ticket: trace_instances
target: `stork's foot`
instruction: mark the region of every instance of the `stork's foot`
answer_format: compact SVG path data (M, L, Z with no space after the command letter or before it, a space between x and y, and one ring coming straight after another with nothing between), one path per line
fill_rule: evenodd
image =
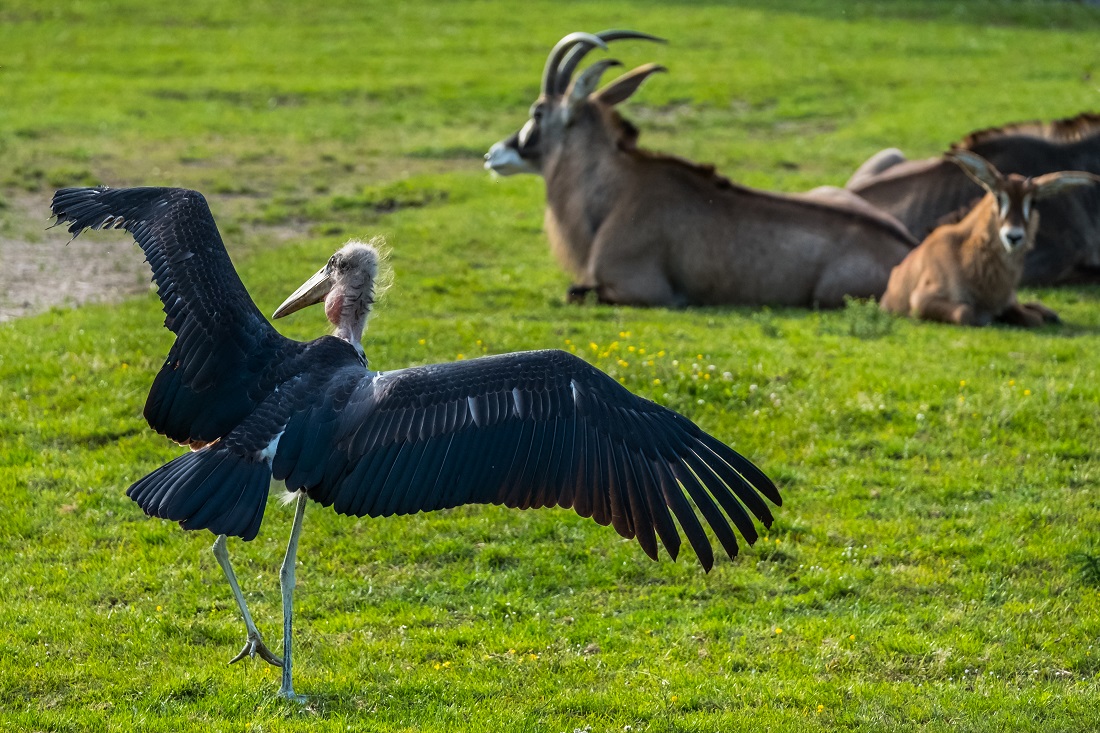
M259 634L248 633L248 638L243 648L234 658L230 660L229 664L233 664L247 657L254 658L258 655L263 659L274 666L283 667L283 660L275 655L267 648Z
M278 693L279 697L295 703L304 704L308 700L307 696L296 694L292 688L281 688Z

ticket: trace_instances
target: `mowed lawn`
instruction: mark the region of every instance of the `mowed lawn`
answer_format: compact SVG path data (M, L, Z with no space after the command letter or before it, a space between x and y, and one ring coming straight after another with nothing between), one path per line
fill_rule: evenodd
M0 239L30 241L70 269L63 231L42 232L54 188L68 184L183 185L205 192L246 285L267 314L349 237L387 236L395 279L363 341L377 370L536 347L572 349L641 394L680 411L757 462L779 483L786 501L763 540L704 574L686 544L679 561L650 562L638 545L569 512L470 507L430 515L355 521L311 505L299 554L295 678L304 706L277 699L278 670L254 660L226 666L245 639L243 624L204 533L143 517L125 487L182 451L151 431L140 416L148 388L172 341L153 293L0 323L0 725L2 730L417 731L1079 731L1100 729L1100 379L1100 289L1072 288L1026 292L1060 312L1066 324L1031 332L998 327L973 330L895 320L862 303L838 312L728 308L669 311L564 304L569 279L551 258L541 228L544 187L535 177L494 180L481 169L481 153L524 123L549 47L568 31L628 27L668 37L668 46L618 41L612 53L629 67L653 60L668 66L623 107L647 146L709 162L736 181L789 192L843 181L863 159L887 145L930 156L976 127L1100 110L1100 9L1070 2L547 2L195 2L181 3L7 0L0 6ZM229 547L255 619L276 652L282 627L277 574L292 514L273 494L259 539ZM282 332L305 340L327 330L320 308L280 321ZM141 260L124 232L85 237Z

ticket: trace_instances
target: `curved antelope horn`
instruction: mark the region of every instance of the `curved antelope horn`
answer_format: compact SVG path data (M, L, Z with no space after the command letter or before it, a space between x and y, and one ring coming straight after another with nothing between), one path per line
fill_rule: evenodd
M557 72L557 77L555 86L557 90L562 91L568 88L572 75L579 64L586 54L594 48L593 44L583 42L573 47L564 58ZM668 43L665 39L648 34L630 30L604 30L593 35L607 42L626 39L634 39L647 40L662 43Z
M563 37L552 49L547 59L543 74L541 90L542 95L548 97L558 95L561 90L555 83L558 68L568 50L577 44L582 42L607 49L606 43L598 36L583 32L574 32Z

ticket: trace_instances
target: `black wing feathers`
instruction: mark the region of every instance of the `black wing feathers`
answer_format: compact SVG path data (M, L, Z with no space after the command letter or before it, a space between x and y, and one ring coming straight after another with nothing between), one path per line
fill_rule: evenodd
M147 257L166 313L165 326L178 336L150 392L144 414L152 427L177 442L211 442L223 436L254 410L262 396L254 392L263 371L287 349L298 345L280 336L259 312L241 282L226 251L205 199L195 191L166 188L71 188L57 191L51 208L59 223L69 223L69 231L75 236L87 228L122 228L131 233Z
M751 542L757 537L749 512L769 523L771 516L757 490L777 501L776 489L749 462L681 416L635 395L601 372L564 351L519 353L375 374L346 370L323 385L312 384L314 399L288 420L273 461L274 477L347 515L385 516L435 510L473 503L494 503L517 508L567 506L638 541L649 556L657 555L658 539L674 557L681 546L676 521L708 569L713 560L707 536L694 511L697 506L728 554L738 552L733 525Z

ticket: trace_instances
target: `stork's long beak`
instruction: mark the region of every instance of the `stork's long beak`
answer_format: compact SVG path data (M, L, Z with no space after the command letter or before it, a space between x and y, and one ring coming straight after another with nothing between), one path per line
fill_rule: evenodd
M326 265L304 283L281 304L273 314L273 318L277 319L309 306L323 301L332 288L333 281Z

